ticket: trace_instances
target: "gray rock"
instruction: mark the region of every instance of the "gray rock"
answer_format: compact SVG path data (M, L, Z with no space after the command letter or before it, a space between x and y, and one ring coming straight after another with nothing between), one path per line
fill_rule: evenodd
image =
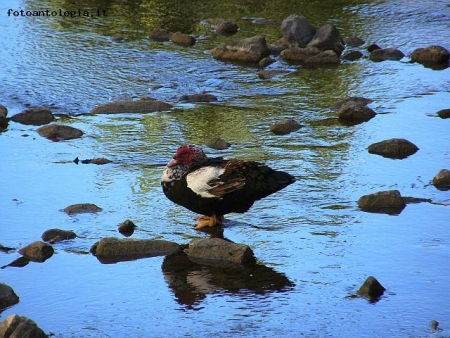
M261 79L266 80L279 76L284 76L292 73L291 71L283 69L270 69L268 70L263 70L258 72L258 77Z
M26 125L44 125L49 123L54 120L54 116L49 108L45 107L37 107L33 108L29 108L11 117L12 121Z
M178 101L183 102L210 102L217 101L217 97L214 95L206 93L199 93L201 94L183 95L178 99Z
M190 242L186 252L190 260L196 263L201 264L219 267L238 266L253 266L256 262L253 252L249 246L242 244L237 244L218 238L210 238L206 239L195 239Z
M375 193L362 196L358 201L359 208L363 211L377 213L382 213L395 215L400 213L406 207L406 203L398 190L391 190L387 191L383 191Z
M265 37L261 36L256 36L237 41L232 41L225 43L221 44L210 51L213 57L221 60L230 61L236 61L257 63L263 58L270 54L270 50L266 42Z
M441 109L443 110L439 110L437 113L438 116L443 119L450 118L450 109Z
M408 140L400 138L394 138L371 144L368 148L368 153L380 155L384 157L396 159L403 159L417 152L419 148Z
M441 169L438 173L433 179L433 185L438 189L444 191L450 190L450 170L446 169Z
M309 22L304 16L293 14L284 19L281 24L281 31L284 38L293 46L301 47L305 47L311 40L316 32L316 30Z
M88 203L79 203L81 204L76 204L70 205L63 209L63 211L70 215L73 215L81 213L94 213L102 211L102 208L101 208L94 204Z
M321 52L306 59L303 63L303 67L315 67L323 65L336 65L340 64L340 59L336 53L334 51L330 50L326 50L326 51Z
M378 62L389 60L392 60L397 61L402 59L405 55L399 50L395 48L389 48L385 49L376 49L371 52L369 56L369 59L373 61Z
M6 107L0 104L0 117L6 118L8 111Z
M1 283L0 284L0 312L1 312L5 309L18 303L19 302L19 298L11 287L5 284ZM0 337L2 337L1 334Z
M174 107L167 103L157 100L145 98L138 101L122 101L109 103L98 106L94 108L89 112L92 114L106 114L129 113L142 113L160 111L169 110Z
M239 27L235 21L223 21L217 26L216 31L218 33L224 35L232 35L236 33L239 29Z
M341 54L345 47L342 39L338 29L334 25L326 24L318 29L312 39L307 46L319 48L322 51L331 50L335 52L339 57Z
M36 241L19 250L19 253L34 262L44 262L54 254L54 250L52 246L44 242L40 241Z
M386 289L382 286L376 278L372 276L369 276L366 280L361 286L357 292L358 295L367 298L371 301L377 301L383 294Z
M228 148L232 145L230 143L225 140L217 136L212 138L206 143L206 147L207 146L210 148L218 150L223 150Z
M344 39L345 44L351 47L357 47L361 46L366 43L365 42L364 40L358 37L352 36Z
M57 141L74 139L79 138L83 135L83 131L73 127L65 125L55 124L46 125L41 127L37 129L38 134L41 136L53 141Z
M35 322L26 317L17 315L18 314L13 314L8 317L2 322L0 322L0 337L9 338L47 338L48 336L43 330L39 328Z
M91 252L103 263L114 263L122 261L135 260L135 259L169 255L181 250L180 244L173 242L163 240L141 239L134 239L130 238L120 239L112 237L101 238L99 242L95 243L91 249Z
M126 220L118 225L118 229L119 233L120 233L126 237L127 237L131 236L136 228L136 225L130 220Z
M53 243L62 241L76 238L77 236L73 231L57 229L49 229L44 232L41 237L43 241L51 243Z
M2 105L0 105L0 130L7 128L8 124L9 120L8 122L7 115L8 111L6 107Z
M361 105L365 106L374 101L371 99L366 98L362 97L348 97L344 99L339 101L338 101L329 108L335 111L339 111L344 104L348 102L354 102Z
M154 29L150 35L150 38L155 41L162 42L169 41L170 39L171 34L168 30L164 29Z
M426 65L431 64L441 64L448 65L450 57L449 51L445 48L441 46L431 46L424 48L419 48L413 51L411 55L411 61L419 63Z
M187 34L184 34L180 32L176 32L176 33L171 34L171 40L174 44L185 47L189 47L195 45L196 41L197 40L193 37Z
M375 50L380 49L381 49L381 47L375 43L372 44L367 47L367 51L370 53Z
M283 50L280 55L281 58L287 61L291 61L301 63L305 62L305 61L313 56L314 56L321 53L321 52L318 48L312 47L301 48L299 47L292 47Z
M264 68L275 62L276 62L276 60L270 57L264 57L264 58L260 60L258 64L260 68Z
M338 112L338 118L342 121L346 121L351 123L356 122L364 122L369 120L375 117L376 113L370 108L365 105L362 101L354 100L349 100L342 104Z
M275 134L278 135L285 135L297 130L301 129L301 125L296 121L292 119L285 119L278 123L274 124L270 126L270 131Z

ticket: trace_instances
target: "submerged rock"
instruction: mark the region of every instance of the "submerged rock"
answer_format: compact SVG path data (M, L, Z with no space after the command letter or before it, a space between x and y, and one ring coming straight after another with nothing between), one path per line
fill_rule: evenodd
M187 34L184 34L180 32L176 32L176 33L171 34L171 40L174 44L185 47L189 47L195 45L196 41L197 40L193 37Z
M267 45L265 37L261 36L256 36L237 41L232 41L225 43L223 43L211 50L212 57L222 60L229 61L236 61L257 63L263 58L270 54L270 50Z
M169 41L170 39L171 34L168 30L164 29L161 29L157 28L152 31L150 35L150 38L155 41L162 42Z
M19 298L11 287L5 284L1 283L0 284L0 312L1 312L5 309L18 303L19 302ZM0 333L0 337L4 337L1 335Z
M94 204L88 203L79 203L81 204L76 204L70 205L63 209L63 211L70 215L73 215L81 213L94 213L102 211L102 208L101 208Z
M237 244L218 238L211 238L207 239L195 239L190 242L186 252L190 260L196 263L201 264L219 267L236 266L253 266L256 262L253 252L249 246L242 244Z
M44 125L49 123L54 120L54 116L49 108L45 107L33 107L35 108L30 108L23 111L11 117L12 121L26 125Z
M174 107L173 106L165 102L153 99L146 98L138 101L122 101L109 103L98 106L94 108L89 112L92 114L106 114L129 113L142 113L160 111L168 110Z
M136 225L130 220L126 220L118 225L118 229L119 233L120 233L126 237L128 237L132 235L133 234L136 227Z
M378 142L373 144L368 147L368 153L380 155L384 157L396 159L403 159L417 152L419 148L408 140L400 138L394 138Z
M340 64L340 59L336 53L334 51L330 50L326 50L326 51L321 52L308 58L303 62L303 67L312 67L324 65L327 66Z
M91 159L79 160L78 157L73 161L77 164L80 162L83 164L91 164L102 165L112 163L112 161L108 159L104 158L95 158Z
M0 322L0 337L9 338L47 338L48 336L43 330L39 328L35 322L26 317L17 315L18 314L13 314L8 317L2 322Z
M437 112L437 114L440 118L445 119L450 118L450 109L442 109Z
M281 58L287 61L291 61L301 63L305 62L305 61L313 56L320 54L321 52L318 48L314 47L308 47L304 48L298 47L292 47L290 48L284 49L280 54Z
M438 189L444 191L450 190L450 170L446 169L441 169L438 173L433 179L433 185Z
M209 140L206 144L207 147L218 150L223 150L228 148L232 145L230 143L223 139L219 137L213 137L213 138Z
M43 241L51 243L54 243L62 241L76 238L77 236L74 232L69 230L53 229L49 229L44 232L41 237Z
M19 250L19 253L28 258L32 261L35 262L44 262L54 254L54 250L52 246L44 242L40 241L36 241Z
M339 31L335 26L330 24L326 24L318 29L312 39L306 46L315 47L323 51L331 50L335 52L339 57L341 54L345 47L342 39L340 35Z
M292 45L290 46L304 47L311 41L316 32L316 30L304 16L293 14L284 19L281 24L281 30L283 37Z
M386 49L376 49L371 52L369 56L369 59L373 61L378 62L390 60L398 61L402 59L405 55L399 50L395 48L388 48Z
M275 134L278 135L285 135L297 130L301 129L301 125L296 121L292 119L285 119L278 123L274 124L270 126L270 131Z
M28 257L22 256L14 260L10 263L1 267L1 269L3 269L7 267L23 267L29 264L31 261Z
M271 69L269 70L263 70L259 72L258 71L258 76L260 79L267 80L273 78L277 76L284 76L291 73L289 70L279 69Z
M375 277L371 276L369 276L366 280L361 286L357 292L358 295L367 298L371 301L377 301L383 295L385 290L386 290L379 282Z
M365 44L365 42L364 40L360 38L355 36L352 36L344 39L345 44L351 47L357 47L361 46Z
M53 141L57 141L74 139L79 138L83 135L83 131L73 127L64 125L56 124L46 125L41 127L37 129L38 134L41 136Z
M217 97L211 94L205 93L199 93L201 94L183 95L178 99L178 101L183 102L210 102L217 101Z
M143 258L169 255L181 250L181 246L177 243L163 240L143 239L132 239L130 238L120 239L113 237L107 237L101 239L99 242L95 243L91 249L91 251L99 260L101 262L106 264Z
M438 65L440 64L445 65L449 64L450 55L449 51L445 48L441 46L430 46L425 48L419 48L413 51L411 55L411 61L419 63L425 65Z
M383 213L392 215L399 214L406 207L406 203L398 190L390 190L388 191L383 191L362 196L358 201L358 207L363 211L377 213Z

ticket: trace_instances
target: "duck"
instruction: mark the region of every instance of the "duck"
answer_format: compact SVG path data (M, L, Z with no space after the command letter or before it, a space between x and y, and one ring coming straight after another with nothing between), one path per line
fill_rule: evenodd
M164 169L161 180L162 191L170 201L200 215L197 219L196 229L211 227L222 224L224 220L224 215L231 213L246 213L256 201L266 197L292 184L296 181L295 177L288 173L273 169L262 163L254 161L239 159L225 159L221 157L207 157L201 147L190 144L186 144L179 147L173 157L167 164Z

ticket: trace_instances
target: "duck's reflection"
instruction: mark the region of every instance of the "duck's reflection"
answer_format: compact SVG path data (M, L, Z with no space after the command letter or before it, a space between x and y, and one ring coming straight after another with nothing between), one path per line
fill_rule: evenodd
M184 306L192 307L200 302L208 294L225 291L235 293L242 291L252 292L256 294L263 294L268 292L281 291L288 291L292 289L294 285L284 274L279 273L268 267L258 264L250 268L220 268L207 266L194 263L190 261L184 252L178 252L165 258L162 265L162 270L166 281L173 292L178 303Z

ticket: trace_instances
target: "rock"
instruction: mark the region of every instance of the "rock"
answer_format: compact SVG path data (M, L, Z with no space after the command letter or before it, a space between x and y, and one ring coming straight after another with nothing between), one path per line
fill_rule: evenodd
M344 39L344 43L348 46L353 47L357 47L361 46L366 43L365 42L364 40L358 37L352 36Z
M360 97L348 97L344 99L337 102L329 108L335 111L339 111L344 104L348 102L355 102L356 104L360 104L364 106L365 106L373 102L373 100L368 98Z
M249 246L242 244L237 244L218 238L210 238L206 239L195 239L190 242L186 252L190 260L196 263L201 264L219 267L238 266L253 266L256 262L253 252Z
M366 280L361 286L357 292L358 295L367 298L371 301L377 301L383 294L386 289L382 286L376 278L372 276L369 276Z
M405 55L399 50L395 48L389 48L385 49L376 49L371 52L369 56L369 59L375 62L379 62L389 60L393 60L397 61L402 59Z
M205 93L199 93L201 94L186 95L182 95L178 100L178 101L183 102L210 102L217 101L217 97L211 94Z
M0 312L1 312L5 309L18 303L19 302L19 298L11 287L5 284L1 283L0 284ZM0 333L0 337L4 337L1 335Z
M439 329L439 322L435 320L431 320L430 322L430 326L433 331L438 331Z
M3 252L8 253L10 251L14 250L14 248L8 247L6 247L0 244L0 252Z
M44 262L54 254L54 250L52 246L44 242L40 241L36 241L19 250L19 253L28 258L32 261L35 262Z
M403 159L417 152L419 148L408 140L400 138L394 138L378 142L373 144L368 147L368 153L380 155L384 157L396 159Z
M10 263L1 267L1 269L3 269L7 267L23 267L27 265L28 265L31 260L28 258L24 256L22 256L14 260Z
M177 32L172 34L171 35L171 40L174 44L185 47L189 47L195 45L196 41L197 40L193 37L189 35L181 33L182 32Z
M446 48L439 46L431 46L424 48L419 48L413 51L411 55L411 61L426 65L441 64L448 65L450 57L450 53Z
M0 104L0 117L2 117L6 118L8 111L6 107Z
M340 59L336 53L334 51L330 50L326 50L326 51L321 52L306 59L303 63L303 67L313 67L323 65L336 65L340 64Z
M438 173L433 179L433 185L438 189L444 191L450 190L450 170L446 169L441 169Z
M79 203L81 204L76 204L70 205L63 209L63 211L70 215L73 215L81 213L94 213L102 211L102 208L101 208L94 204L88 203Z
M443 119L450 118L450 109L441 109L443 110L439 110L437 113L438 116Z
M355 123L364 122L369 120L377 114L373 110L365 105L363 101L353 100L349 100L342 104L338 112L338 119L347 123Z
M105 114L128 113L142 113L159 111L168 110L174 107L167 103L158 100L150 99L142 99L138 101L122 101L109 103L98 106L94 108L89 112L92 114Z
M264 68L275 62L276 62L276 60L270 57L264 57L264 58L260 60L258 64L260 68Z
M270 53L265 37L261 36L256 36L237 41L233 41L226 43L220 45L211 50L212 57L222 60L230 61L253 62L259 62L263 58L269 55Z
M216 31L218 34L227 35L232 35L236 33L239 29L239 27L236 22L232 21L223 21L217 26Z
M367 47L367 51L370 53L375 50L380 49L382 48L378 45L374 43L375 44L372 44Z
M8 317L2 322L0 322L0 337L9 338L46 338L48 337L43 330L39 328L35 322L31 320L26 317L17 315L18 314L13 314Z
M91 164L102 165L112 163L112 161L108 159L104 158L98 158L81 160L81 162L77 157L74 161L77 165L79 161L80 162L83 164Z
M73 139L79 138L83 135L83 131L73 127L64 125L56 124L46 125L41 127L37 129L38 134L41 136L53 141L57 141Z
M363 57L363 54L359 51L350 51L342 56L342 60L343 59L351 61L355 61Z
M169 255L181 250L180 244L173 242L163 240L143 239L133 239L129 238L121 239L111 237L102 238L102 239L94 245L91 251L102 263L112 263L150 257Z
M49 229L44 232L41 237L43 241L51 243L51 244L62 241L76 238L77 236L73 231L57 229Z
M37 107L33 108L29 108L11 117L12 121L26 125L44 125L49 123L54 120L54 116L49 108L45 107Z
M283 37L292 45L290 46L305 47L309 43L315 34L316 30L309 22L304 16L293 14L284 19L281 24L281 30Z
M382 213L395 215L400 213L406 206L405 202L398 190L391 190L387 191L383 191L363 196L358 200L358 204L359 208L363 211L377 213Z
M258 71L258 76L260 79L267 80L273 78L277 76L282 76L292 73L288 70L280 69L271 69L269 70L263 70L259 72Z
M118 229L119 233L120 233L126 237L128 237L132 235L133 234L136 227L136 225L130 220L126 220L118 225Z
M169 41L171 36L170 32L168 30L164 29L154 29L150 35L150 37L151 39L156 41L161 42Z
M296 121L292 119L287 119L275 124L274 124L270 126L270 131L275 134L278 135L285 135L297 130L301 128L301 125Z
M312 47L301 48L299 47L294 47L283 50L280 55L281 58L287 61L292 61L300 63L302 63L313 56L321 53L321 52L318 48Z
M291 48L291 46L287 40L283 38L281 38L274 43L269 45L270 54L275 55L280 55L282 51L286 49Z
M219 137L213 137L213 138L209 140L206 144L207 147L218 150L223 150L228 148L232 145L230 143L223 139Z
M7 128L8 124L7 113L8 111L6 107L2 105L0 105L0 130Z
M341 54L345 47L344 46L343 41L340 35L339 31L335 26L330 24L326 24L318 29L312 39L306 46L315 47L323 51L331 50L335 52L339 57Z

